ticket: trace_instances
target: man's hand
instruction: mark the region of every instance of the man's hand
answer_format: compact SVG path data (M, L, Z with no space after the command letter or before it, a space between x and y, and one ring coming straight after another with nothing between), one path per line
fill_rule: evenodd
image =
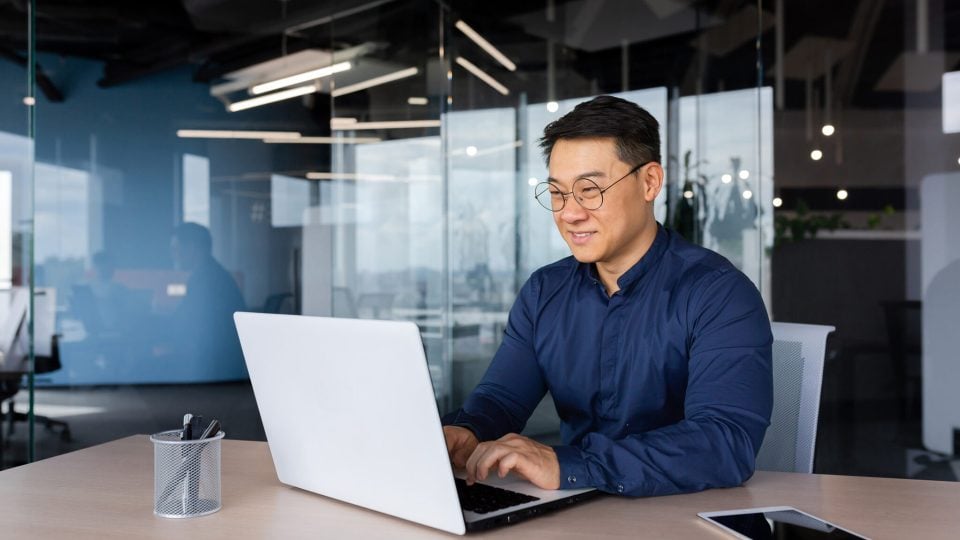
M501 479L512 471L542 489L558 489L560 485L560 475L559 464L556 454L552 448L520 435L511 433L497 440L478 444L466 462L467 484L472 484L476 481L486 479L490 471L495 469Z
M455 468L464 468L468 459L477 447L479 442L477 438L471 430L460 426L444 426L443 430L449 457L451 462Z

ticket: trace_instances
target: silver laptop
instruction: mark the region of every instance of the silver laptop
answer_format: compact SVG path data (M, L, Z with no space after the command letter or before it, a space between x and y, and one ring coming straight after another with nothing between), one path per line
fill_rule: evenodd
M541 490L519 477L496 478L467 488L451 468L418 327L411 322L346 319L237 312L234 316L248 370L279 480L285 484L456 534L513 522L576 502L595 494L595 490ZM504 498L509 506L498 510L486 499Z

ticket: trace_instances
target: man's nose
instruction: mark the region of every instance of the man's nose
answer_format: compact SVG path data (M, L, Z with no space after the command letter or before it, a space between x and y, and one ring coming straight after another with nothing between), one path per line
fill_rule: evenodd
M562 220L568 223L572 223L586 219L588 216L587 212L583 207L576 199L572 193L567 198L563 207L559 213Z

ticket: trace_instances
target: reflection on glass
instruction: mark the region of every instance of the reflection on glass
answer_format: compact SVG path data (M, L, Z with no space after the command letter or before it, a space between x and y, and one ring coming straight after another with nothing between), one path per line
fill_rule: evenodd
M690 189L694 195L680 208L690 208L690 213L676 212L671 226L701 244L725 256L754 282L760 290L769 309L771 305L770 290L769 251L773 241L773 109L771 88L765 87L759 91L751 89L684 97L680 97L679 152L681 158L679 175L685 190Z

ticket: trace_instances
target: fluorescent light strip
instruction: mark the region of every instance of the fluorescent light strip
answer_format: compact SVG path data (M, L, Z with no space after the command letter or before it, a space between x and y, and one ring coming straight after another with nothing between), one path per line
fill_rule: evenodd
M271 131L244 131L212 130L183 129L177 130L176 135L181 138L198 138L221 139L262 139L269 138L275 140L282 140L287 141L300 138L301 134L297 132Z
M410 105L415 105L422 106L428 104L428 98L424 97L408 97L407 102Z
M421 174L417 174L405 176L399 176L386 174L364 173L321 172L308 172L305 178L313 180L343 180L366 181L379 181L383 182L396 181L441 181L440 175Z
M399 121L363 122L341 123L333 121L337 119L331 119L331 129L335 131L358 130L393 129L418 128L431 128L440 127L442 121L438 120L421 120Z
M297 97L314 93L318 90L315 85L311 84L260 96L246 100L236 102L231 104L227 107L230 112L236 112L267 104Z
M463 67L475 76L496 90L503 95L509 95L509 89L472 63L461 57L456 57L456 63Z
M308 172L305 178L313 180L332 180L336 179L343 180L360 180L383 181L391 181L399 179L395 175L373 174L344 173L326 172Z
M420 70L415 67L405 69L384 75L340 88L335 88L331 93L331 97L337 97L352 93L372 87L416 75Z
M270 138L264 139L264 142L270 144L336 144L340 143L347 144L363 144L380 142L383 139L376 137L310 137L308 136L295 139L282 139Z
M285 77L275 80L253 86L250 91L252 95L258 95L304 82L310 81L329 76L333 74L349 70L352 66L350 62L342 62L333 65Z
M455 25L456 27L502 65L511 72L516 71L516 65L497 49L462 20L459 20Z

